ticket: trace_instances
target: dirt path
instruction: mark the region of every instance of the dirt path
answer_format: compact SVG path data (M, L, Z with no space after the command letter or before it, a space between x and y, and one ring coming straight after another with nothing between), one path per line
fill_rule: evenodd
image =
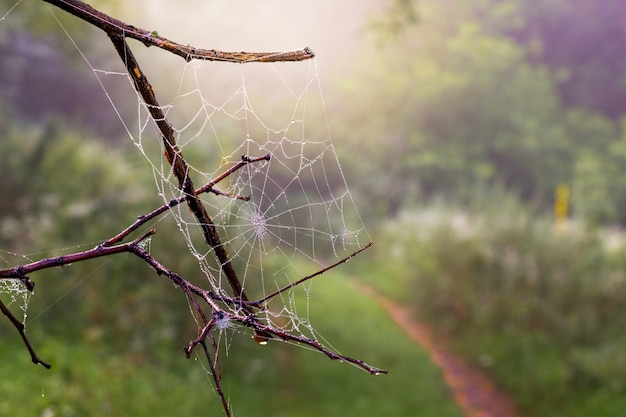
M379 294L369 287L357 282L358 287L367 294L375 298L385 309L394 321L414 340L428 352L433 362L441 369L443 376L455 399L466 417L521 417L512 400L494 384L492 380L481 370L466 363L448 351L446 347L434 340L430 329L425 325L414 320L407 309L395 304L390 300Z

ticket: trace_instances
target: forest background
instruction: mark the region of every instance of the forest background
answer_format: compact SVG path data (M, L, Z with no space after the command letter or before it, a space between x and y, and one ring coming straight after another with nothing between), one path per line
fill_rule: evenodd
M241 414L332 415L459 415L425 355L412 348L380 311L360 323L341 323L342 314L368 304L350 284L359 279L410 308L418 318L431 324L455 351L490 374L529 416L615 416L626 407L626 251L622 232L626 216L626 5L618 0L548 0L538 3L518 0L416 1L317 2L303 7L276 0L259 5L192 1L180 6L154 0L148 10L138 2L93 2L115 16L185 43L226 50L282 50L309 45L316 53L330 120L320 115L319 125L329 124L350 189L375 244L370 253L338 271L331 287L319 286L320 309L311 313L321 333L344 350L355 350L391 372L387 379L372 378L292 347L259 352L257 346L234 342L228 366L230 396ZM128 219L154 206L153 178L134 155L117 116L82 59L45 6L20 4L0 21L0 245L5 266L19 262L17 254L30 254L104 239L119 229L111 219ZM143 265L122 257L39 274L29 313L29 333L54 360L57 370L45 371L32 366L10 324L0 321L2 336L2 378L0 414L23 415L148 415L196 413L216 404L201 368L185 361L180 348L194 331L184 300L173 297L166 284L145 285ZM58 15L82 51L90 50L90 63L103 67L116 58L102 37L74 19ZM184 246L162 252L174 269L185 270ZM108 86L110 93L119 94L118 109L134 113L135 99L124 108L124 86ZM0 16L16 3L2 0ZM421 395L406 394L402 387L411 386ZM167 73L169 64L157 60L160 71ZM139 180L131 185L124 180L129 173Z

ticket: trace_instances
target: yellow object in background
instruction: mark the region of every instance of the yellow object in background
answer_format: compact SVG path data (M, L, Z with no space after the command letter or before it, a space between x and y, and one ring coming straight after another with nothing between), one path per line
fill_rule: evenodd
M567 184L562 184L557 187L555 197L555 204L554 209L555 217L557 225L562 224L567 220L568 212L570 189Z

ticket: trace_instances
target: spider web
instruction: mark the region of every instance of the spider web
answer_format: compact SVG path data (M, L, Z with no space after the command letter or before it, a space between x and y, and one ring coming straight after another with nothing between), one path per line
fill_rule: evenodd
M330 265L362 248L370 240L350 194L332 139L316 59L299 63L249 63L244 65L199 61L172 65L164 71L150 71L162 67L163 50L158 53L161 64L142 64L142 68L155 89L163 111L175 132L177 143L190 168L190 175L196 188L212 180L245 157L257 157L269 154L269 160L249 163L215 186L225 195L203 194L202 199L249 299L258 300L306 275ZM184 197L161 148L155 150L155 144L161 142L160 133L138 94L136 127L126 121L128 135L153 170L155 189L164 202ZM225 298L233 296L219 261L199 233L199 226L184 204L170 209L181 235L214 293ZM307 317L308 305L299 306L294 295L295 291L306 291L306 304L311 281L301 288L293 289L270 301L267 309L259 314L267 323L284 331L315 339L319 338ZM132 80L124 72L91 67L106 91L108 77L126 77L132 89ZM111 100L120 115L122 107Z
M298 63L249 63L244 65L199 61L183 62L164 51L151 49L151 58L140 44L132 43L139 61L156 91L164 113L174 129L178 145L190 168L189 174L197 187L208 183L245 157L257 157L269 154L269 160L248 163L216 185L223 195L203 194L202 199L249 299L258 300L363 248L370 240L348 188L332 139L316 59ZM93 72L136 148L152 170L155 192L165 203L184 196L163 153L160 134L142 100L135 92L131 78L118 66L103 68L97 59L90 59L60 21L60 26ZM321 338L308 319L310 292L314 279L270 299L267 309L257 314L269 324L286 332L314 339ZM217 296L233 297L221 263L203 240L197 223L185 205L179 205L169 210L190 253L196 260L202 277ZM11 295L12 302L20 302L26 318L27 294L16 280L0 284L0 291ZM128 81L127 89L136 101L135 114L127 115L128 103L119 101L110 85L118 85L120 80ZM217 321L219 332L234 329L252 334L252 330ZM304 306L296 295L297 291L305 291ZM152 242L171 239L157 234ZM234 312L240 307L231 306Z
M0 299L4 299L3 295L7 295L8 301L5 305L9 307L14 304L18 306L23 315L22 324L26 325L27 314L28 306L33 292L29 291L24 283L15 279L0 279Z
M215 92L214 63L197 62L185 64L174 99L163 109L175 129L182 153L192 162L199 153L201 163L189 163L195 184L210 181L245 156L254 157L270 154L269 161L249 163L217 186L225 194L250 198L246 201L239 198L206 194L202 198L246 290L251 299L259 299L305 275L347 256L362 247L369 239L347 187L329 131L317 66L315 61L309 63L229 65L234 75L225 84L232 86L226 91ZM191 218L186 207L177 206L172 213L189 248L216 293L228 297L227 284L218 260L197 234L198 225ZM169 166L160 153L155 157L144 150L143 142L153 140L150 117L140 104L140 128L133 140L154 169L155 186L165 202L182 196ZM267 321L286 330L316 337L306 317L300 317L292 293L274 302L275 306L267 312Z

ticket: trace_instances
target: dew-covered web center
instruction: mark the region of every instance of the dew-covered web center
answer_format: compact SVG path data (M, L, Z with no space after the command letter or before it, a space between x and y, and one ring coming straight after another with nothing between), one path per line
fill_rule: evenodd
M261 212L257 211L253 211L250 216L250 223L256 237L261 240L265 240L268 236L269 232L267 223L265 217Z

